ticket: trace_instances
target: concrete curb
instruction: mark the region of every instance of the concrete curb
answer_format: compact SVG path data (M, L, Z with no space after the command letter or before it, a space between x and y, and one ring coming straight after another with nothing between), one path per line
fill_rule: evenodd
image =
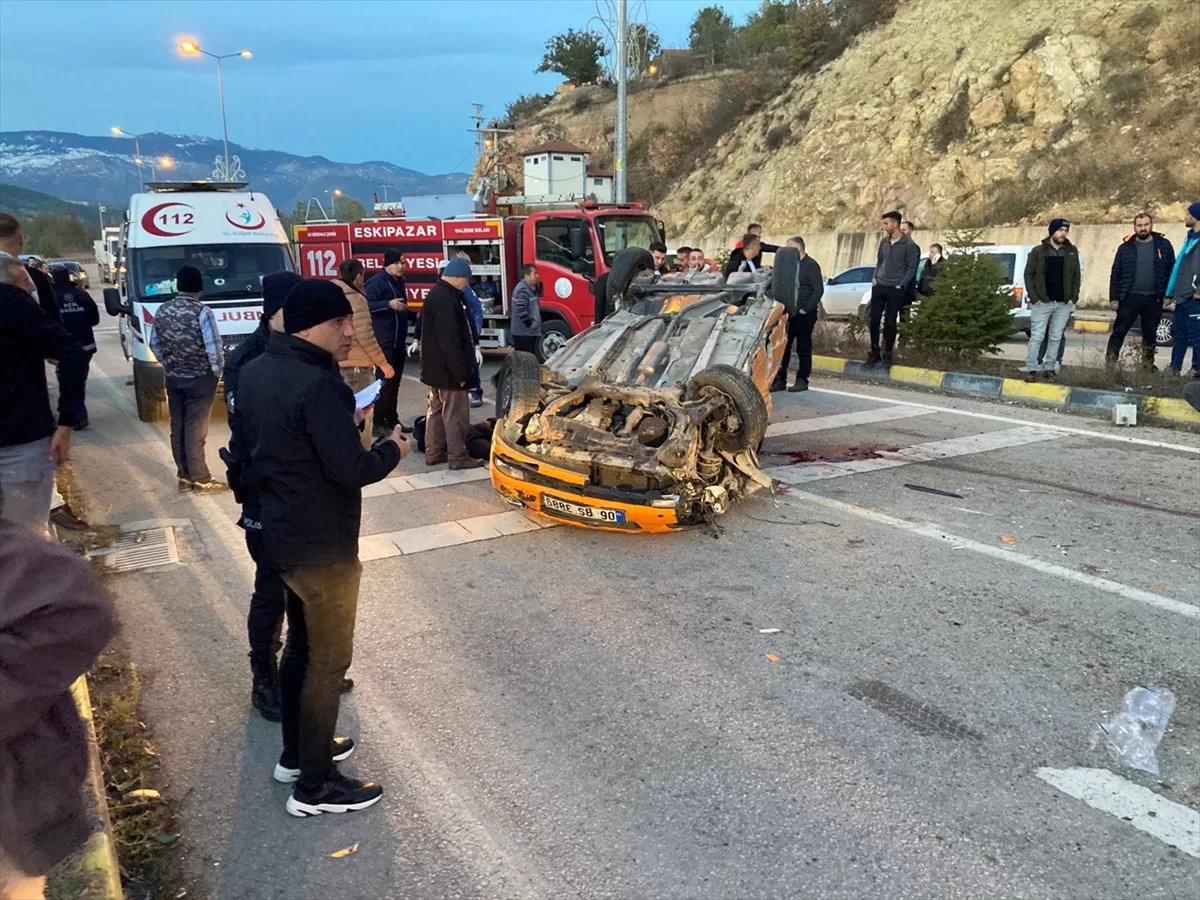
M88 900L122 900L123 896L111 822L108 811L98 744L93 719L89 693L85 676L80 676L72 686L71 691L80 715L86 725L89 755L89 770L84 789L88 802L92 805L92 812L101 822L101 829L94 833L75 855L62 863L51 876L47 887L48 893L54 893L54 881L58 878L70 883L73 895Z
M1112 327L1112 322L1107 320L1074 319L1073 327L1076 332L1087 332L1106 333L1110 331Z
M861 362L835 357L813 356L814 371L860 379L934 390L943 393L993 400L1001 399L1038 407L1064 409L1087 414L1110 416L1113 405L1129 403L1138 405L1141 417L1152 419L1161 424L1200 427L1200 415L1185 400L1112 391L1105 391L1047 383L1028 383L1022 380L969 373L950 372L906 366L868 366Z

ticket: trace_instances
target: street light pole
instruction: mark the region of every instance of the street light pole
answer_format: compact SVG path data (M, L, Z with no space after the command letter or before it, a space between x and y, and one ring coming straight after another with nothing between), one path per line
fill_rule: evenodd
M253 56L249 49L243 49L234 53L219 55L205 50L192 40L184 40L179 43L180 51L186 55L203 55L215 59L217 64L219 93L222 122L224 158L226 177L229 178L230 162L226 110L223 89L223 79L222 60L227 58L238 57L249 59Z
M144 191L144 183L142 166L143 164L140 149L140 134L134 135L130 135L126 133L119 126L114 126L109 129L114 136L128 136L133 138L135 142L135 153L134 162L138 169L139 181L139 191Z
M224 159L226 172L229 172L229 154L227 122L223 89L222 57L216 57L218 76L218 82L223 130Z
M614 161L615 177L615 202L624 203L627 199L626 155L628 48L627 0L618 0L617 35L617 99Z

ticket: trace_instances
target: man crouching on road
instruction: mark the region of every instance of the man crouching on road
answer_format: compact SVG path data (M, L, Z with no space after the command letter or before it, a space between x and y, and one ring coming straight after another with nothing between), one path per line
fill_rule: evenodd
M339 376L337 363L349 355L354 334L351 304L336 284L309 278L290 289L283 308L284 333L271 333L265 353L243 368L236 400L261 498L263 552L279 571L285 585L288 635L280 671L283 752L273 774L277 781L296 784L286 809L297 817L362 810L381 799L383 787L341 775L334 763L348 757L354 748L350 738L335 738L341 683L351 659L361 566L358 555L362 487L382 480L408 452L409 443L397 425L390 438L369 451L362 447L357 429L354 394Z

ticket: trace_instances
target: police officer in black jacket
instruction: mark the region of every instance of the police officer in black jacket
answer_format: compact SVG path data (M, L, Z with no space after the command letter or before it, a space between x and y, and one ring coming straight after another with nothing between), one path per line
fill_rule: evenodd
M358 558L362 487L382 480L408 452L409 443L397 425L388 440L364 451L357 428L354 394L339 376L337 363L349 354L353 337L352 308L342 290L331 282L309 279L293 286L283 308L284 333L271 333L264 354L243 367L235 396L241 430L249 446L253 481L261 500L263 552L285 583L288 632L280 673L283 751L275 770L275 780L296 785L286 807L290 814L300 817L365 809L383 796L380 785L343 776L333 764L353 751L353 741L335 737L340 686L351 659L361 565Z
M261 506L252 472L247 471L250 464L250 453L244 433L237 397L243 367L265 352L270 332L283 332L282 307L288 291L303 279L297 273L283 271L266 276L262 279L263 309L259 325L227 358L224 371L224 391L230 434L229 446L220 453L226 463L228 482L243 510L237 524L246 532L247 549L256 566L255 579L247 619L250 662L253 680L251 704L269 721L280 722L280 705L277 669L285 607L285 587L279 574L265 558L262 548Z

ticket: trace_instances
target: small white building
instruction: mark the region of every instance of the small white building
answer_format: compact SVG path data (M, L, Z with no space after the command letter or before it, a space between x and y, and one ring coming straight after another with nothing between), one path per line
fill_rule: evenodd
M564 141L552 141L530 149L524 153L524 186L523 193L526 197L553 196L570 196L582 198L590 194L587 175L587 164L588 150Z
M586 194L594 197L597 202L604 203L611 203L615 201L614 171L587 169L587 185Z

